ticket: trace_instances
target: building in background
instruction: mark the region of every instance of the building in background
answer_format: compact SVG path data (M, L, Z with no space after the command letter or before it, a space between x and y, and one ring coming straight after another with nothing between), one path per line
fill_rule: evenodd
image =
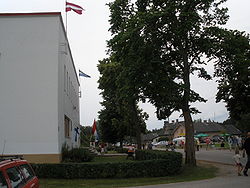
M0 14L0 109L0 155L19 154L31 162L59 162L61 158L60 154L62 146L66 144L70 147L79 147L80 141L78 134L80 130L79 119L79 84L78 75L75 68L63 23L61 13L16 13L14 14Z
M194 128L194 133L195 135L202 134L206 134L208 138L209 137L211 138L222 135L222 134L235 135L240 135L242 134L241 131L231 124L225 125L218 123L210 121L205 120L203 121L195 121L193 122ZM167 121L164 122L164 134L168 136L171 140L172 139L185 136L185 125L184 121L180 121L180 123L178 120L174 121L173 121L170 123Z

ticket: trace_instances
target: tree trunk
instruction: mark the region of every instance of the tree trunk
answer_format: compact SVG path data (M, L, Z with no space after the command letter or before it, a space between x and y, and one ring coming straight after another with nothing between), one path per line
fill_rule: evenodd
M141 149L141 133L140 122L138 118L138 112L136 102L134 99L133 104L133 121L135 128L136 133L137 149Z
M185 164L191 165L192 166L196 166L195 152L194 141L194 129L191 115L189 107L190 95L190 66L188 60L188 54L184 49L183 60L184 60L183 75L184 86L185 86L183 98L183 105L182 110L184 118L185 124L185 132L186 138L185 147Z
M121 139L120 144L120 148L123 148L123 141Z
M191 116L189 110L185 111L183 111L184 118L185 124L185 133L186 137L185 148L185 164L191 165L192 166L196 166L195 150L194 143L194 128Z

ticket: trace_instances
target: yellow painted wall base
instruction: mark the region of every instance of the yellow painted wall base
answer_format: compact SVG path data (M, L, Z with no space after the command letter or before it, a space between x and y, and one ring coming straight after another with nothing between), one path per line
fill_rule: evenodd
M23 154L24 159L28 161L30 163L60 163L61 161L61 154Z

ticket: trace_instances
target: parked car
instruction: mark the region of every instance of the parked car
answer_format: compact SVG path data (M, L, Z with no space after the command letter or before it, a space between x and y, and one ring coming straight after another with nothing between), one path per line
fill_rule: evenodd
M0 157L0 188L39 188L39 181L32 168L29 163L18 156L2 156L4 157Z
M158 146L166 146L167 145L167 141L162 141L158 142L152 145L155 146L157 147Z
M212 141L215 142L221 142L223 140L220 136L216 135L212 137Z

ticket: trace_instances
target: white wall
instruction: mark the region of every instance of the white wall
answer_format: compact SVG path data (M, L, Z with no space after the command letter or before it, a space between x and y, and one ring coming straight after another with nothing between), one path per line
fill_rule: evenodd
M79 147L80 143L79 134L77 137L77 142L75 142L75 133L74 128L79 127L80 123L79 116L79 83L77 77L78 72L75 68L73 62L72 55L66 38L66 34L64 31L63 26L61 23L59 26L59 62L58 66L59 74L59 86L58 91L59 95L58 102L59 108L58 106L59 111L58 115L59 125L59 150L61 149L62 145L66 143L70 147ZM70 137L68 138L65 137L64 122L64 117L65 115L71 119L72 123L72 128ZM70 78L69 84L71 86L65 89L65 85L67 87L67 76L65 75L64 68L68 74L68 79Z
M22 153L22 154L53 153L58 153L58 97L58 34L59 16L0 16L0 107L0 154L2 152L5 141L5 154Z

